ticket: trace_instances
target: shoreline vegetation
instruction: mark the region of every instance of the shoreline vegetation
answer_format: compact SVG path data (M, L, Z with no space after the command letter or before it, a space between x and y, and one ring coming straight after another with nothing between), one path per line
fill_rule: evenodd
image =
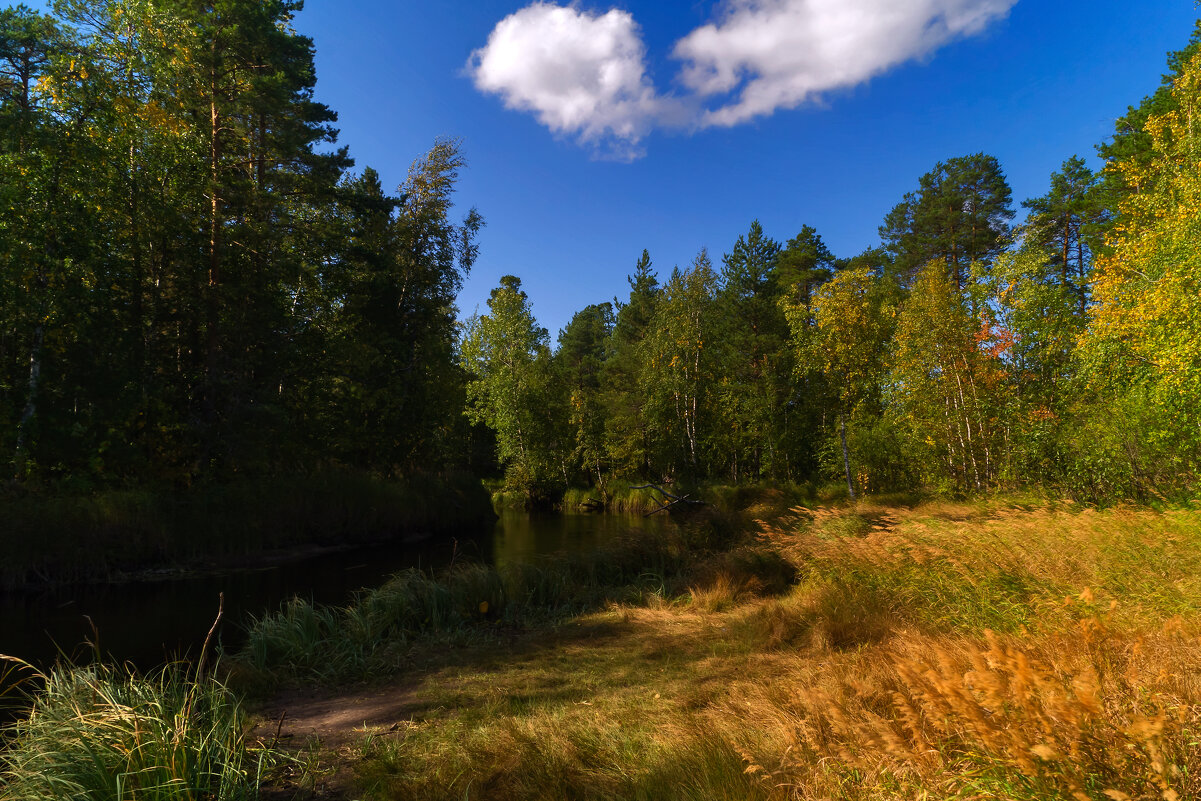
M461 564L439 574L403 573L341 608L294 602L257 620L243 650L223 657L210 689L249 712L255 728L226 760L265 798L435 799L608 798L889 799L978 795L1007 799L1187 799L1201 794L1201 674L1201 508L1093 507L1026 497L906 504L887 499L781 509L779 496L762 495L745 515L708 508L664 536L631 536L593 553L504 568ZM56 696L38 695L36 715L10 732L0 758L5 800L23 798L13 772L41 757L112 733L100 722L119 708L126 717L180 715L159 701L109 702L114 691L90 685L62 695L88 724L66 729L53 747L34 742L33 728L50 737ZM103 681L164 683L82 666L59 673L51 688ZM195 682L179 665L172 681Z
M596 512L645 515L686 510L691 506L686 504L664 509L672 500L661 489L678 498L685 498L724 512L738 514L751 513L777 514L796 505L829 504L846 501L846 489L836 484L821 486L810 483L765 482L736 484L712 482L688 485L668 484L659 485L618 480L604 487L572 487L539 496L549 496L540 508L561 512ZM495 509L531 509L531 498L525 489L509 489L503 480L485 481ZM921 496L917 492L895 496L915 499Z
M417 475L398 480L383 479L365 472L342 470L303 476L270 478L176 490L111 490L88 495L62 493L0 495L0 551L6 555L0 567L0 591L36 585L106 581L120 575L169 568L236 567L278 552L313 546L353 546L373 544L400 537L435 534L489 523L495 518L487 492L479 480L465 474Z
M712 510L679 529L677 544L628 541L584 564L559 561L509 577L472 567L429 584L403 576L340 610L289 609L264 619L243 652L231 661L231 679L254 689L293 687L257 702L262 731L278 725L295 735L288 749L309 765L276 788L300 798L425 799L620 798L889 799L978 795L1007 799L1186 799L1201 794L1201 679L1201 511L1192 507L1096 509L1067 502L1013 498L966 502L930 501L911 506L879 501L797 509L753 526ZM355 653L337 666L319 655ZM303 622L329 614L325 627Z

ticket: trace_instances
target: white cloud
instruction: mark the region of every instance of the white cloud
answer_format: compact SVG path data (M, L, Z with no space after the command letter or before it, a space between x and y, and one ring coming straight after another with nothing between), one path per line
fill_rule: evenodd
M991 22L1006 15L1017 0L731 0L721 21L698 28L676 43L673 55L684 63L679 79L690 91L702 97L719 97L732 93L727 103L701 113L700 125L731 126L781 109L793 108L829 90L854 86L899 64L927 54L955 38L979 33Z
M485 46L474 52L467 67L478 89L500 95L508 108L533 112L541 123L555 133L576 136L581 142L598 146L620 156L636 156L638 143L653 125L661 104L645 71L644 48L637 23L629 13L615 9L599 14L539 1L508 16L495 26Z
M646 73L645 50L637 23L629 12L614 9L602 14L540 0L498 22L485 45L471 55L467 68L479 90L499 95L508 108L531 112L549 129L628 159L640 155L639 143L653 127L731 126L818 98L823 92L854 86L907 61L923 57L952 40L981 32L988 24L1007 15L1017 0L727 0L719 20L696 29L677 42L671 54L682 63L678 81L689 93L681 99L658 93Z

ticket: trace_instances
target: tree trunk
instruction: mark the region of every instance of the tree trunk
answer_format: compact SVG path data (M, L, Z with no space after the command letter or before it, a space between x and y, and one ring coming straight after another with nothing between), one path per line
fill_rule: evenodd
M19 479L24 471L26 456L26 445L29 427L37 412L37 398L40 382L44 336L44 326L40 322L35 328L30 350L30 369L26 404L17 426L16 441L13 462L15 478Z
M855 500L856 496L849 463L849 458L844 415L839 415L840 435L845 472L849 496L851 500Z
M1065 289L1070 289L1070 257L1071 235L1071 223L1070 218L1065 223L1063 234L1062 275L1062 283Z
M1079 313L1082 318L1087 314L1087 297L1088 277L1086 273L1086 268L1084 250L1083 230L1082 229L1077 232L1077 266L1079 283L1076 289L1078 297Z
M209 424L214 426L217 415L217 393L218 370L217 359L219 343L218 320L220 305L218 294L221 281L221 264L222 230L220 188L221 153L220 140L222 122L218 102L218 62L217 43L214 39L211 56L212 62L210 77L210 150L209 179L210 183L209 260L205 301L204 414Z

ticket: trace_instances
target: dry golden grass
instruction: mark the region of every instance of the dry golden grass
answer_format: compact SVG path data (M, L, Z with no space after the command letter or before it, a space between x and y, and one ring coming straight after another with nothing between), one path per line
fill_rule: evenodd
M1201 641L1177 631L1130 637L1098 628L1086 641L1067 636L908 637L817 666L800 664L782 681L747 680L733 690L714 720L754 720L758 729L776 732L774 749L745 752L752 770L799 798L913 798L924 792L935 798L966 797L1032 799L1150 798L1181 799L1201 797L1201 756L1197 744L1201 715L1198 669Z
M760 718L769 730L791 732L782 751L763 761L748 753L753 770L802 797L931 797L1169 799L1201 797L1201 651L1197 566L1201 551L1201 520L1195 511L1024 509L941 505L909 511L861 507L853 513L799 509L791 526L763 526L763 536L810 570L805 587L818 594L789 618L779 601L757 610L778 628L811 618L810 632L848 627L857 634L803 640L814 653L846 641L863 646L847 658L824 659L816 670L803 658L788 682L743 682L719 717ZM974 629L973 622L1008 612L1009 634ZM830 601L831 594L852 597L855 616ZM913 594L936 592L938 604ZM846 586L854 577L864 580L855 591Z
M506 650L484 649L432 664L403 687L413 700L403 727L392 736L370 727L353 754L362 798L580 798L947 799L1184 800L1201 796L1201 514L1193 510L1023 508L994 504L930 504L910 510L863 504L850 509L797 509L793 520L761 528L759 546L724 556L695 573L683 594L581 617L550 631L531 631ZM790 570L764 569L783 554ZM786 593L777 585L785 574L797 578Z

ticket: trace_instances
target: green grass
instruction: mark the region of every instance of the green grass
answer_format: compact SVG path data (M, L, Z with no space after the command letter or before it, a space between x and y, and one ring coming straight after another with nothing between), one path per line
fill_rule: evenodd
M5 733L5 745L0 751L0 798L4 801L48 801L52 799L139 799L211 799L215 801L240 801L258 798L258 775L271 758L265 750L252 751L247 748L245 715L237 698L216 679L190 677L181 666L170 666L147 678L110 666L73 667L63 666L36 677L42 688L33 694L31 712Z

